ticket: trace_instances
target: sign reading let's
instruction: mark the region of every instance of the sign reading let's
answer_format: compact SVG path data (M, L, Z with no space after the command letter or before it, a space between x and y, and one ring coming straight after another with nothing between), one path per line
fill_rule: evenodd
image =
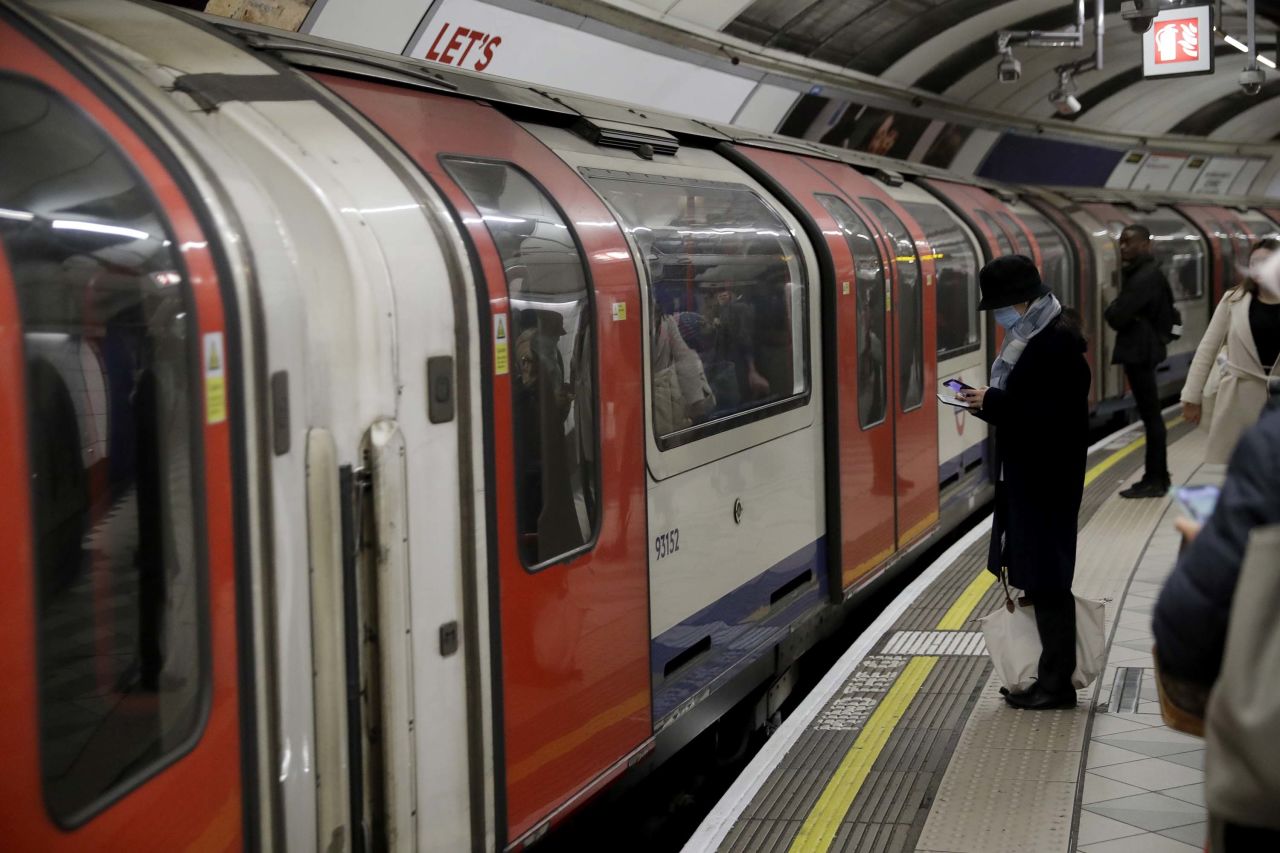
M1156 17L1152 26L1143 34L1144 78L1211 74L1214 70L1214 52L1211 7L1206 4L1165 10Z

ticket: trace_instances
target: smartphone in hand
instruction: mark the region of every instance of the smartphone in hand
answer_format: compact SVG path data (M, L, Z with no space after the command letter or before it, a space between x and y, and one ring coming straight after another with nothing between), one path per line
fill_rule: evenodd
M963 390L972 389L973 387L955 378L943 381L942 385L957 394Z
M1204 524L1212 515L1220 494L1220 487L1212 485L1195 485L1178 487L1174 491L1173 497L1183 515L1200 524Z

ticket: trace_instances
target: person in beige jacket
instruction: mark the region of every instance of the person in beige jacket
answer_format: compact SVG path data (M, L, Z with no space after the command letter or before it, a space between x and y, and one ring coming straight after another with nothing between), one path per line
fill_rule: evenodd
M1270 237L1255 244L1250 254L1250 275L1239 285L1229 291L1220 302L1197 349L1181 394L1184 419L1194 424L1205 418L1210 426L1205 462L1225 464L1242 433L1257 421L1267 400L1268 383L1273 375L1280 380L1276 365L1280 350L1280 296L1258 286L1256 272L1267 259L1280 248L1280 241Z

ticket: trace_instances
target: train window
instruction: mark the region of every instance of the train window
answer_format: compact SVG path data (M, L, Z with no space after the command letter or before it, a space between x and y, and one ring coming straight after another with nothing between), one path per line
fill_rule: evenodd
M1247 235L1251 243L1268 237L1275 238L1280 238L1280 227L1262 214L1252 211L1238 214L1247 231Z
M1076 274L1074 256L1064 234L1046 217L1037 211L1028 210L1020 214L1034 235L1040 248L1041 260L1040 270L1043 280L1052 290L1064 307L1075 307Z
M42 787L48 813L62 825L77 824L190 747L199 733L208 682L203 571L198 554L199 397L192 393L198 349L191 295L159 204L108 136L78 109L39 84L0 76L0 123L5 139L0 166L0 233L12 270L23 339L36 600L36 657Z
M650 384L654 430L659 448L668 449L754 419L791 408L808 389L806 285L798 248L785 223L753 190L738 184L589 169L583 173L617 214L634 241L648 273L650 300Z
M520 556L527 567L545 564L579 550L593 539L599 514L598 495L594 312L582 256L563 217L542 190L511 164L460 158L444 158L444 166L480 212L500 254L507 279L511 332L513 434L515 441L517 522Z
M999 256L1015 254L1014 249L1005 232L996 222L992 216L984 210L977 209L977 215L993 234L996 244L995 249Z
M1167 211L1149 214L1139 212L1133 218L1151 231L1153 254L1169 282L1176 300L1188 300L1203 297L1205 280L1207 273L1205 244L1203 239L1187 222Z
M937 353L940 359L972 351L978 348L977 292L978 262L969 238L951 213L936 203L903 202L903 206L923 228L933 254L937 286Z
M855 266L858 406L860 426L864 429L883 422L887 414L886 285L884 264L866 223L844 200L834 196L819 194L817 198L832 215L839 225L852 253Z
M876 199L862 198L861 202L879 219L894 248L898 276L897 337L899 349L899 394L901 410L905 412L920 407L923 402L925 365L924 361L923 298L919 261L914 240L901 221L884 203Z
M1006 213L998 210L997 215L1007 232L1012 235L1018 253L1030 258L1035 258L1030 242L1022 228Z
M1210 223L1217 241L1221 260L1220 270L1224 290L1234 287L1241 279L1241 272L1237 270L1237 263L1235 242L1231 238L1231 230L1229 226L1216 219Z

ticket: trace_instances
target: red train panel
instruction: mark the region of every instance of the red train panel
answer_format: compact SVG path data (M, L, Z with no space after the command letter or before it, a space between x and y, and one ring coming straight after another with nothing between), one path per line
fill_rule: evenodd
M937 524L939 516L936 334L936 303L933 285L935 273L932 252L921 228L904 208L873 181L845 164L813 159L806 162L831 182L866 222L876 224L885 258L891 260L893 291L889 314L892 335L890 380L900 380L917 369L910 362L904 365L903 358L918 359L922 389L919 405L903 405L901 381L890 381L896 390L890 396L895 426L894 460L896 469L897 545L900 549L926 533ZM900 267L911 262L884 235L881 216L874 215L875 209L886 210L906 228L919 262L920 285L919 348L910 348L902 338L900 325L907 294Z
M605 774L622 771L621 761L645 745L652 733L648 651L648 586L643 457L643 402L639 285L625 236L601 201L579 176L520 126L488 106L470 101L321 74L315 76L382 128L439 186L466 226L487 288L486 313L479 321L492 354L493 472L501 626L501 731L508 840L517 840ZM511 275L478 208L441 163L440 156L458 154L512 164L547 191L575 227L594 291L595 329L598 336L602 515L594 545L568 560L530 571L523 565L517 533L516 468L512 384L518 374L518 347L498 339L497 322L513 316L508 292ZM498 362L510 358L510 373Z
M151 760L126 752L141 743L153 743L165 712L172 713L170 680L184 675L162 670L156 685L136 687L127 670L116 679L115 661L96 660L94 704L106 693L111 708L75 758L52 774L40 751L46 732L77 728L78 722L37 697L46 696L38 668L37 638L48 613L36 609L37 544L32 533L38 510L24 484L31 482L27 417L27 348L13 271L0 243L0 467L12 487L0 491L0 540L10 545L0 615L0 680L6 686L0 692L0 750L9 760L0 783L0 821L12 849L36 850L240 848L243 834L230 431L231 375L223 363L216 388L193 371L190 391L204 401L193 442L202 446L202 492L192 508L198 563L204 565L196 617L204 627L207 649L187 677L204 677L205 706L188 737L176 743L159 742L160 753ZM99 156L118 157L132 169L147 203L162 211L180 253L196 318L190 330L206 343L213 336L222 343L226 332L219 285L207 239L177 182L134 128L88 86L19 32L0 21L0 67L14 80L33 80L56 100L70 102L87 123L114 143ZM84 552L98 554L71 570L102 592L107 580L117 587L89 597L90 618L63 620L61 633L90 627L96 652L134 653L130 646L106 646L107 641L131 636L113 613L132 592L115 572L109 579L101 552L91 543ZM114 766L122 769L94 798L68 812L57 804L69 798L62 783L76 773L89 780ZM83 343L96 347L93 337L110 333L102 316L119 302L102 302L114 282L103 282L94 307L84 306ZM84 539L91 542L113 519L91 509L92 529ZM126 498L93 493L89 505L122 507ZM110 401L112 366L120 366L120 356L111 354L103 381ZM129 457L108 435L105 445L110 456ZM139 562L137 584L147 583L148 566ZM89 491L103 488L104 477L90 476ZM57 674L62 682L75 675L70 666ZM124 264L113 272L122 278L133 274ZM89 219L88 227L121 228ZM147 544L146 534L139 533L139 553ZM51 800L54 784L65 792ZM109 457L109 464L130 465Z

